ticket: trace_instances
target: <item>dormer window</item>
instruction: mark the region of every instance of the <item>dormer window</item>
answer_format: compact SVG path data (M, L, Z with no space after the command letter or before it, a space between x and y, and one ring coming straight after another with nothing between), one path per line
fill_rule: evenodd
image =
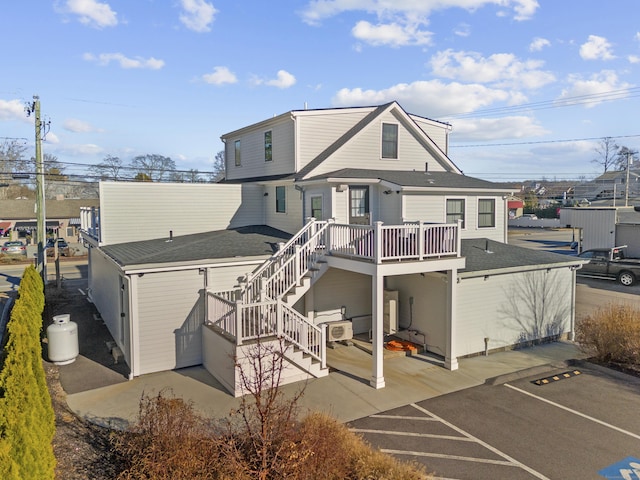
M381 148L382 158L394 159L398 158L398 124L382 123L382 146Z

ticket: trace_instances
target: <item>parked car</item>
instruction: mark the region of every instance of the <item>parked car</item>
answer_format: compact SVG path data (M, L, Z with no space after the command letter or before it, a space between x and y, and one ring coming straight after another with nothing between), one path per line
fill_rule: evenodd
M620 247L591 249L583 252L578 255L579 258L588 259L589 263L583 265L578 274L582 276L615 280L625 286L632 286L640 276L640 259L630 258L625 257L624 250L625 246L619 246Z
M0 250L1 253L7 255L22 255L27 256L27 249L25 244L21 241L8 241L3 244Z
M69 256L70 250L68 243L63 238L57 238L58 254L61 256ZM54 256L55 250L55 239L48 239L46 246L46 252L47 256Z

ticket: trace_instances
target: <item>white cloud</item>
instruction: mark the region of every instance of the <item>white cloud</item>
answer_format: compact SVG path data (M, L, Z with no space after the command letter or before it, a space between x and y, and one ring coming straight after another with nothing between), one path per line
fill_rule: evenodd
M82 58L87 61L92 61L97 63L102 66L106 66L113 62L118 63L122 69L146 69L157 70L163 68L166 63L162 60L156 59L152 57L145 59L141 57L129 58L120 53L106 53L97 55L97 56L90 53L85 53Z
M408 112L424 115L431 118L438 118L465 112L471 112L491 105L497 102L522 103L525 99L506 90L494 89L478 84L463 84L455 82L446 84L437 79L428 81L417 81L409 84L403 83L381 90L365 90L358 88L351 89L345 88L338 91L332 100L333 105L340 106L375 105L397 100Z
M498 86L518 86L530 89L537 89L556 80L552 73L541 70L544 62L535 60L520 61L512 54L500 53L485 57L476 52L453 51L449 49L436 54L431 58L430 63L434 74L438 76L467 82L494 83Z
M610 60L615 58L612 52L612 45L608 42L606 38L594 35L590 35L587 42L581 45L580 50L580 56L585 60Z
M432 33L424 30L419 30L418 25L401 25L397 23L393 23L373 25L365 20L358 22L352 29L353 36L358 39L375 46L388 45L394 47L413 45L430 45Z
M350 11L359 11L376 14L379 19L387 18L400 17L407 19L407 21L421 17L426 20L432 12L452 8L462 8L468 11L473 11L486 6L493 5L499 7L513 8L513 18L520 21L531 18L539 6L537 0L440 0L436 1L416 0L331 0L310 0L305 8L301 13L303 19L307 24L317 25L323 20Z
M25 106L24 102L16 99L12 100L4 100L0 99L0 121L17 120L22 120L27 121L27 117L25 113Z
M227 67L221 66L216 66L212 73L205 74L201 77L206 83L216 85L232 84L237 83L237 78L235 74L230 71Z
M210 31L210 26L214 19L216 13L218 12L212 4L207 2L204 0L181 0L181 5L184 11L179 17L181 22L190 30L201 33Z
M95 144L66 144L57 146L55 149L55 153L59 155L66 155L74 157L88 157L98 155L104 153L104 148L101 147ZM47 140L49 137L47 135Z
M473 119L460 119L455 121L451 137L452 142L489 141L524 138L544 135L550 132L535 122L533 118L526 116L511 116L492 119L487 118Z
M461 23L461 24L457 26L454 30L454 34L461 37L468 37L471 33L471 27L469 24L465 23Z
M108 3L101 3L95 0L67 0L65 11L79 17L80 23L97 28L109 27L113 27L118 24L117 13L113 11Z
M640 63L640 57L636 55L629 55L628 57L628 61L633 64L635 64Z
M94 127L88 123L80 120L71 118L64 121L63 124L63 128L71 132L77 133L100 132L103 131Z
M45 141L49 144L56 144L56 145L60 143L60 140L58 136L54 133L50 131L45 135L44 140Z
M296 77L284 70L279 70L277 73L277 78L269 80L267 80L256 77L251 80L254 85L266 85L276 87L281 89L285 89L293 86L296 82Z
M615 72L608 70L604 70L594 74L588 79L584 79L577 75L571 75L567 79L571 86L563 90L558 100L563 102L563 104L582 104L589 108L593 107L605 101L625 98L629 93L625 90L633 86L625 82L620 82Z
M549 40L539 37L535 37L529 46L529 50L533 52L537 51L541 51L544 47L549 47L551 44Z

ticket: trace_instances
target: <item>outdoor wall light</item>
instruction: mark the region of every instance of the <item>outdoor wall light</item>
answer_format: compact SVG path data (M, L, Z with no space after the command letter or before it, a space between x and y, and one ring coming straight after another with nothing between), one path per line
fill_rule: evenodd
M262 195L265 197L266 197L270 194L267 192L266 192Z

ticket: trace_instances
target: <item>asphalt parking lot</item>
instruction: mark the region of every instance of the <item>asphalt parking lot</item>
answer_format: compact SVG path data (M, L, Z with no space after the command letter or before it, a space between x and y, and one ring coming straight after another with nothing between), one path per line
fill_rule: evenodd
M402 459L421 463L438 478L463 480L502 479L588 479L617 478L635 480L640 477L633 470L633 460L640 457L640 379L601 368L586 362L538 372L525 378L505 378L473 388L427 400L351 422L349 426L373 445ZM619 476L606 476L613 471ZM623 467L631 461L631 468Z

